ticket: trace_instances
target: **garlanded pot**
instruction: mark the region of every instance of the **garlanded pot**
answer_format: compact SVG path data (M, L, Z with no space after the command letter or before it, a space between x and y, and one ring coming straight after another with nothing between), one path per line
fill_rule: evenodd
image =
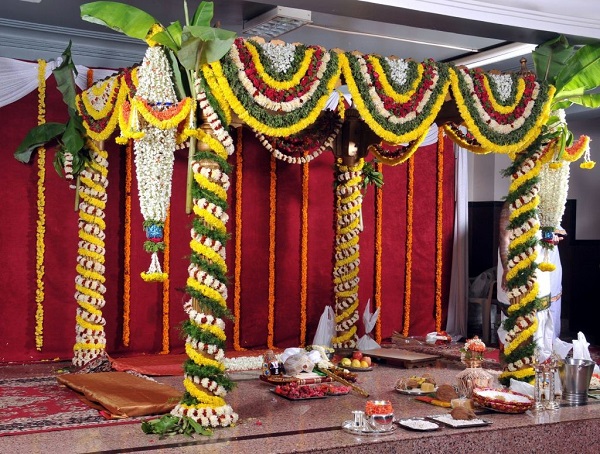
M479 388L487 388L491 386L493 379L491 375L482 368L483 353L485 352L486 348L485 344L477 336L466 341L465 345L461 351L462 355L460 360L468 367L457 375L459 393L462 397L471 398L473 394L473 390Z

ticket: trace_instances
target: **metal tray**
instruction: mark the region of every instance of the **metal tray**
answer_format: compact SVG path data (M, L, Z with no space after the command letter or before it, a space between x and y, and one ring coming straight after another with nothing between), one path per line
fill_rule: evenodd
M478 418L471 420L456 420L451 417L449 413L447 414L443 414L437 415L427 416L427 420L428 419L441 423L449 427L456 428L468 428L486 426L492 424L491 421Z
M395 421L398 425L409 430L418 431L432 431L440 429L440 425L434 422L428 421L424 418L414 417L415 418L410 418L398 420ZM424 422L430 427L418 427L418 424Z
M342 429L347 432L355 435L364 436L377 436L391 434L396 430L396 426L393 424L389 430L373 430L369 428L361 427L356 427L353 420L347 420L342 423Z

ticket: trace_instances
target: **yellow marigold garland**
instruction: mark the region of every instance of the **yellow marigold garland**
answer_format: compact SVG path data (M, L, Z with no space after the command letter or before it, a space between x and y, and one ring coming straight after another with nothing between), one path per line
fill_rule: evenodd
M45 176L46 148L42 146L38 148L38 157L37 161L38 167L37 194L37 212L38 218L36 222L36 295L35 299L36 303L35 322L35 343L37 351L41 351L43 344L43 332L45 289L44 284L45 267L44 263L45 257ZM46 64L45 60L38 60L38 126L46 123L45 115L46 113L45 98L46 92L46 80L45 76Z
M242 256L242 216L243 160L243 128L239 127L237 130L236 162L235 167L236 171L235 190L235 247L234 270L234 315L235 319L234 323L233 342L233 346L235 351L245 350L240 345L241 295L241 278Z
M131 216L132 204L131 200L132 180L132 164L133 144L132 140L128 140L125 152L125 178L124 237L124 279L123 302L123 335L122 335L124 346L129 346L130 336L130 315L131 293Z
M309 166L307 162L302 165L302 194L301 237L300 264L300 272L301 276L300 289L300 346L304 347L306 343L307 300L308 300L307 290L308 286L308 237L309 233L308 216L309 194Z
M417 77L414 78L412 85L405 93L397 93L392 87L379 60L381 58L370 54L367 59L373 66L375 71L379 76L379 81L381 84L386 95L393 99L396 103L404 103L408 102L415 92L422 80L424 70L422 65L417 65Z
M186 98L175 105L165 110L154 109L146 100L137 97L132 100L132 105L137 111L148 123L157 128L165 130L177 128L177 126L187 118L192 107L193 101L191 98Z
M442 331L442 312L443 254L443 195L444 149L444 132L443 128L438 128L437 161L436 202L436 257L435 280L435 328L437 332Z
M412 260L413 238L413 222L414 200L414 159L408 160L407 191L406 226L406 239L405 282L404 301L403 328L402 333L404 337L408 337L410 325L410 311L412 291Z
M268 323L267 348L273 348L274 344L275 302L275 264L276 256L275 252L276 234L276 202L277 204L276 187L277 183L276 170L277 161L271 154L270 163L270 175L269 198L269 252L268 275Z

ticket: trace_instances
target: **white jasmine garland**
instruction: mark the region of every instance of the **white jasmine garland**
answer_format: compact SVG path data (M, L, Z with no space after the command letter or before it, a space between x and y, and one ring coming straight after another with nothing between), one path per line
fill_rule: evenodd
M501 102L505 102L508 99L512 92L513 80L510 74L493 74L489 73L488 75L494 82L499 99Z
M278 73L286 73L291 67L295 55L296 45L285 43L286 44L276 45L269 42L260 44L264 54L269 60L273 70Z
M407 83L408 77L407 75L409 67L409 62L403 59L392 59L386 56L385 60L390 68L390 79L398 85L402 86Z

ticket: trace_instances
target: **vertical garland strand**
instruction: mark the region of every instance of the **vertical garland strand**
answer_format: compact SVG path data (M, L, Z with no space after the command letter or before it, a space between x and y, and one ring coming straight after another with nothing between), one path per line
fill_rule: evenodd
M238 351L245 350L240 345L241 299L241 277L242 255L242 208L243 158L242 154L243 144L243 128L238 126L237 131L236 154L236 163L235 167L236 171L235 196L236 203L235 208L235 242L234 277L234 333L233 344L234 350Z
M301 249L300 253L301 257L300 266L301 281L300 298L301 309L300 320L300 346L304 348L306 341L307 302L308 270L308 237L309 233L308 224L309 185L309 164L305 162L302 166L302 208L301 231Z
M269 220L269 253L268 276L268 327L267 348L273 348L274 344L274 325L275 285L275 262L276 220L276 186L277 182L276 171L276 160L274 156L271 156L270 165Z
M44 309L43 305L45 297L44 279L45 269L44 261L45 257L45 177L46 150L42 145L38 150L37 211L38 218L36 224L36 282L37 284L35 302L36 300L35 325L35 343L37 351L41 351L43 344L43 331ZM38 125L43 125L46 121L45 115L46 113L45 98L46 92L46 80L45 76L46 64L45 60L38 60Z
M404 337L408 337L410 324L410 317L411 295L412 290L411 286L412 276L412 259L413 237L413 224L414 182L414 158L409 158L408 163L407 192L406 227L406 248L405 271L404 313L403 324L403 329L402 333Z
M131 212L132 208L131 201L132 173L133 140L129 139L126 149L125 164L125 207L124 246L124 280L123 303L123 342L124 346L129 346L130 338L130 313L131 291Z
M164 239L165 247L163 255L163 270L167 277L163 282L162 297L162 349L161 354L168 354L170 350L169 333L169 316L170 312L169 308L170 302L170 235L170 207L168 207L164 225Z
M443 262L442 258L443 246L442 240L443 232L443 179L444 165L443 161L444 143L444 130L440 127L438 131L437 160L436 198L436 257L435 280L435 328L437 332L442 331L442 280Z
M374 282L375 280L374 298L375 310L381 308L382 278L382 233L383 199L383 193L381 188L375 186L375 255L374 259L375 271ZM375 339L377 343L381 343L381 311L380 311L375 330ZM376 162L376 171L382 173L383 171L383 164L380 162Z

